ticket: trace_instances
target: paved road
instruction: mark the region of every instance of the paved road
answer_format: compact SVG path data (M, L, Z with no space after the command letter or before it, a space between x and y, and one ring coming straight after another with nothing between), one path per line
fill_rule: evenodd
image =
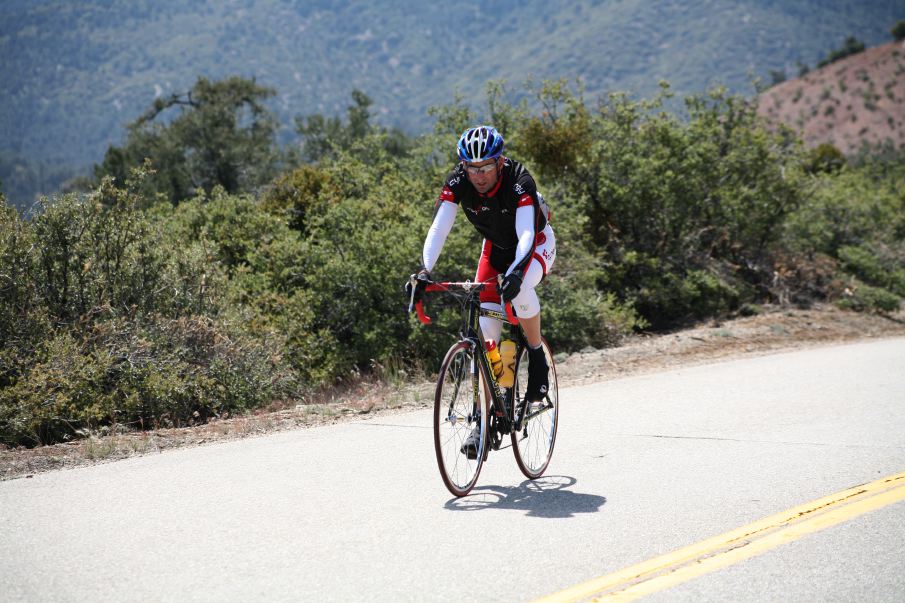
M834 492L905 470L905 338L732 361L562 390L562 429L549 475L532 484L521 477L509 450L492 454L473 495L456 501L444 490L434 465L429 412L424 411L172 452L0 483L0 601L315 600L443 600L520 601L539 597L694 543ZM653 595L653 600L814 600L905 601L905 503L898 502Z

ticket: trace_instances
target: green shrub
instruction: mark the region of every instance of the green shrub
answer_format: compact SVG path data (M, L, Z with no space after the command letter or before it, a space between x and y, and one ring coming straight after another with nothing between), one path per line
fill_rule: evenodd
M857 276L864 281L869 283L878 284L882 283L886 281L887 271L882 267L878 258L868 250L862 247L849 245L841 247L838 251L838 255L842 268L848 272Z
M559 88L546 90L546 101L569 109L523 125L516 133L518 148L526 149L535 162L528 167L550 178L542 186L568 191L581 207L575 213L588 217L584 223L589 251L602 268L597 290L614 293L621 302L630 304L654 328L737 307L740 297L751 293L735 283L748 279L754 285L770 280L769 251L778 242L785 217L801 203L804 181L796 163L800 147L782 135L771 135L761 127L752 104L717 89L708 95L686 99L690 118L684 122L660 110L669 95L666 85L661 97L648 102L633 102L623 95L612 95L592 114L574 108L577 101ZM554 155L547 167L543 140L565 140L578 127L587 133L567 154ZM559 225L554 208L554 226Z
M822 67L852 55L862 52L865 48L865 44L853 36L848 36L841 48L831 51L826 58L818 62L817 66Z
M837 250L841 267L850 274L869 284L882 287L901 296L905 296L905 268L901 267L902 262L896 258L884 258L870 249L863 246L844 246Z
M796 251L820 252L835 257L842 246L857 246L870 241L879 241L894 245L905 238L905 199L901 177L896 171L886 175L874 173L870 168L863 167L844 171L836 175L819 174L812 180L806 202L790 215L785 224L784 243Z
M839 300L838 304L841 308L864 312L893 313L899 310L901 302L901 297L880 287L875 287L864 284L857 284L851 289L849 294Z
M841 151L831 144L827 143L823 143L810 151L806 161L805 170L811 174L815 174L819 172L833 173L841 169L846 165L846 160Z
M13 445L49 444L78 436L105 425L126 425L136 429L191 425L213 417L263 406L274 400L297 394L297 382L280 355L274 352L285 344L275 332L268 340L254 340L227 326L204 318L167 319L156 316L142 324L117 319L98 322L90 330L78 333L61 332L41 345L31 366L10 386L0 390L0 441Z
M891 29L891 34L896 41L900 41L905 39L905 20L899 20Z
M434 370L461 327L460 306L451 296L433 295L426 302L434 323L424 328L407 312L401 286L417 267L444 173L454 165L453 143L470 113L459 105L438 112L437 131L396 150L388 132L370 127L329 148L316 165L297 166L258 196L229 194L217 186L177 205L141 193L147 166L134 170L125 189L105 180L95 192L46 200L28 221L0 200L0 442L29 445L59 441L111 424L142 428L190 424L288 399L303 400L312 392L387 366ZM806 154L793 133L765 131L749 101L717 91L687 100L687 120L663 112L669 88L653 101L636 102L614 94L592 108L560 82L540 87L538 111L504 103L500 87L491 87L490 114L504 130L512 156L525 162L552 206L558 256L551 275L540 285L544 334L557 351L614 345L633 330L668 328L738 311L744 313L766 301L803 304L826 298L855 309L893 313L905 291L905 167L901 155L886 147L882 158L864 155L839 165L832 149ZM474 276L482 240L464 218L459 218L433 274L436 279L468 279ZM845 278L856 278L845 294Z
M581 349L587 346L602 348L618 345L627 335L646 326L645 321L639 317L630 304L619 302L614 293L604 294L592 289L576 289L565 279L551 275L539 288L543 312L542 318L544 335L556 352Z

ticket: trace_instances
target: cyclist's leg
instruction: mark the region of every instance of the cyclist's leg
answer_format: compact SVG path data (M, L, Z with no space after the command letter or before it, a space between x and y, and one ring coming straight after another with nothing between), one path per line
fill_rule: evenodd
M529 347L518 362L515 386L516 398L520 405L518 411L519 429L511 434L513 448L517 462L525 476L534 479L543 474L549 463L556 437L559 411L556 373L552 353L541 337L540 305L535 289L552 268L556 256L555 239L552 229L549 225L538 235L533 258L526 270L520 294L513 301ZM529 346L533 343L537 346L533 349Z
M518 363L515 384L517 400L523 401L518 408L516 428L511 434L512 445L516 460L522 472L531 479L537 478L544 473L551 458L558 428L559 416L558 391L555 364L548 345L544 341L543 346L549 368L549 389L542 402L524 402L523 392L526 384L530 379L528 354L524 353Z
M548 390L548 376L549 366L542 346L540 304L535 288L549 272L555 260L555 237L549 223L544 230L538 234L533 258L525 271L521 290L513 302L529 347L528 353L529 361L529 379L526 393L529 400L544 399Z
M536 348L540 346L541 340L540 311L540 303L535 289L552 268L555 261L556 253L555 236L549 223L542 232L538 233L532 259L524 273L522 285L519 295L514 298L513 302L529 346Z
M477 273L475 278L476 282L495 281L500 271L493 267L490 260L492 245L489 241L485 240L482 247L482 251L478 265ZM502 321L481 316L480 321L481 330L485 338L492 339L499 344L502 329ZM485 309L502 312L501 300L494 286L490 286L480 293L481 307Z
M490 241L485 239L483 243L475 280L477 282L495 281L499 271L491 265L490 258L493 247ZM475 458L480 447L480 442L484 434L480 425L476 425L461 446L460 451L470 459ZM480 317L479 321L482 334L487 339L492 339L499 344L502 329L502 321L486 317ZM502 312L499 295L493 285L480 292L481 308Z

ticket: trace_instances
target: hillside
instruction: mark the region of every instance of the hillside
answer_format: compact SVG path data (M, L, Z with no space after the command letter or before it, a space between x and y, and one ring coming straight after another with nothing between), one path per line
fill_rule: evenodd
M779 83L761 95L758 110L759 114L774 123L782 123L799 132L807 145L813 147L823 143L830 143L848 155L856 153L865 142L872 145L892 143L897 149L905 144L905 42L891 42L845 58L810 72L800 78Z
M527 77L581 80L590 97L622 89L643 97L656 92L658 79L666 78L678 95L700 91L718 82L745 94L751 92L750 78L775 69L787 70L798 61L812 63L850 34L872 45L886 41L890 26L904 16L899 0L788 0L708 0L692 3L670 0L654 4L638 0L572 0L567 2L447 0L429 3L327 1L233 0L199 2L184 0L8 0L0 17L0 77L4 83L0 105L0 150L7 193L13 178L39 188L54 180L45 174L71 165L83 169L100 159L108 145L122 142L124 125L142 113L156 97L187 90L200 75L215 79L231 75L250 77L279 91L272 106L283 124L282 141L292 140L294 116L316 113L335 114L343 112L355 87L373 97L378 121L414 134L430 125L427 107L451 102L457 93L475 107L482 107L486 80L505 79L520 91ZM22 161L43 162L32 174L23 173Z

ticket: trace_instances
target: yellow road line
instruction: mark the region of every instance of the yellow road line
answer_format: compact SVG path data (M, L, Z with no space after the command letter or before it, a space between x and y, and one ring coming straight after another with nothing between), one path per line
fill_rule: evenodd
M745 526L602 577L593 579L538 600L547 603L561 603L588 600L629 600L661 590L761 553L809 534L851 519L868 512L905 499L905 471L882 479L815 500Z

